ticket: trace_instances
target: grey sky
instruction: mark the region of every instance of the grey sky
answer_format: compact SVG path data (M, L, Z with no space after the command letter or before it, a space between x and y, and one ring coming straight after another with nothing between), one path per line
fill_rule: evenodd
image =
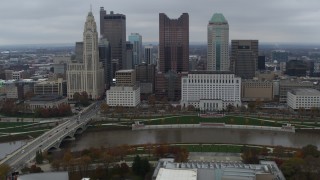
M320 0L309 0L305 1L301 0L1 0L0 9L0 45L23 44L73 43L82 40L83 27L87 13L90 9L90 4L92 4L93 11L98 27L99 25L99 9L102 5L108 12L113 11L117 13L125 14L127 18L127 35L134 31L141 34L144 42L158 42L158 17L160 12L166 13L171 18L177 18L184 12L189 13L190 35L190 42L206 42L207 28L207 24L213 13L218 12L223 13L229 23L230 32L229 33L230 39L257 39L261 42L285 42L320 43Z

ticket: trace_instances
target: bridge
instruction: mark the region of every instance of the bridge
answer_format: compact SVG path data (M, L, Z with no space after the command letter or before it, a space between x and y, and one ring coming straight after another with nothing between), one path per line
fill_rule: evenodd
M89 122L93 116L95 116L99 109L100 102L96 102L87 107L80 112L79 115L74 116L45 133L40 136L29 142L0 161L0 164L6 164L10 166L14 170L19 170L24 167L27 162L34 159L37 151L50 151L59 149L61 142L67 140L74 139L74 135L82 133L86 128Z

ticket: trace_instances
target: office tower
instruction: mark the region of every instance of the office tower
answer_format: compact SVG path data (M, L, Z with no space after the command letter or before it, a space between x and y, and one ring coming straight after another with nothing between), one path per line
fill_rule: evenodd
M165 73L169 71L180 72L188 72L189 48L189 17L188 13L184 13L177 19L169 19L164 13L160 13L159 16L159 54L160 72Z
M233 65L234 63L234 70L235 74L243 79L251 79L255 77L255 73L257 69L258 53L258 40L232 40L231 43L231 61Z
M155 78L155 66L156 65L152 64L143 63L135 66L136 75L136 79L140 86L141 90L141 94L151 94L154 92Z
M133 66L138 65L136 64L141 64L142 58L142 36L138 33L131 33L131 35L129 35L129 40L133 46Z
M147 64L155 64L153 60L153 46L151 45L146 46L144 47L145 49L144 53L145 52L144 56L145 60L144 62Z
M261 71L266 69L265 64L265 56L258 56L258 70L260 70Z
M129 69L127 70L120 70L115 73L116 80L116 84L114 85L119 86L135 86L136 84L136 71L133 69Z
M184 13L177 19L169 19L164 13L159 13L159 18L159 71L156 76L156 94L158 98L167 98L175 101L180 100L181 94L181 77L188 72L189 54L189 17L188 13Z
M103 95L104 91L104 72L103 68L102 63L99 62L98 45L98 35L96 27L96 23L93 16L92 12L89 12L85 23L83 35L83 62L72 62L68 64L67 76L68 84L68 98L73 99L74 93L81 93L85 91L88 95L90 99L99 99Z
M275 50L271 52L271 58L274 62L276 60L278 62L287 62L288 60L289 53L287 51L283 50Z
M99 44L99 60L103 65L104 70L104 74L105 88L108 89L110 88L112 81L111 61L111 47L109 41L105 38L101 38Z
M307 63L305 61L299 60L291 60L286 63L286 70L285 74L289 75L290 76L306 76L307 70Z
M106 11L102 6L100 9L100 33L103 38L107 38L111 46L111 59L118 59L119 61L119 66L120 70L122 68L122 64L126 59L126 16L122 14L114 14L112 10L108 15Z
M129 41L127 41L126 44L126 60L123 64L123 68L121 69L133 69L134 65L133 67L134 51L134 45Z
M207 55L207 70L216 71L230 71L229 48L228 44L229 40L229 26L227 21L223 15L223 14L219 13L215 13L210 20L208 25L207 34L207 42L208 46Z

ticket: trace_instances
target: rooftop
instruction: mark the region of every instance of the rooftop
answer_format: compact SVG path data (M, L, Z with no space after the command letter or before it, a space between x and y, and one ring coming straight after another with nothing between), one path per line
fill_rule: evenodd
M18 177L17 179L20 180L44 180L42 179L49 180L67 180L69 179L68 172L48 172L44 173L36 173L24 175Z
M31 99L30 101L57 101L65 98L65 97L58 95L38 95L32 98Z
M156 180L197 180L197 169L172 169L160 168L160 169L157 176Z
M209 22L210 23L218 23L227 24L228 23L226 19L225 18L222 13L215 13L215 15L214 13L212 17Z
M135 71L134 69L126 69L124 70L119 70L115 72L117 73L127 73Z
M320 96L320 91L316 90L317 89L305 88L297 88L299 89L295 89L291 90L291 93L295 95L311 96Z

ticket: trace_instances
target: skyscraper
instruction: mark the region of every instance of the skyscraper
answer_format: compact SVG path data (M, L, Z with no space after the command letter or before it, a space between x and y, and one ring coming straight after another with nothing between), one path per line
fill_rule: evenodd
M216 71L230 71L229 48L228 44L229 40L229 26L227 21L223 15L223 14L219 13L215 13L210 20L208 25L207 36L208 49L207 52L207 70Z
M104 76L103 72L104 72L103 68L102 63L99 62L98 47L98 35L96 27L96 23L93 16L92 12L89 12L85 23L83 35L83 62L78 62L74 63L72 62L68 64L67 74L68 86L67 85L68 93L68 98L73 99L74 93L81 93L85 91L88 95L90 99L98 99L103 95L104 91Z
M119 63L119 67L121 70L122 66L122 62L127 59L126 58L126 16L122 14L114 14L112 10L108 15L106 11L102 6L100 9L100 33L103 38L107 38L110 43L111 47L111 59L118 59Z
M160 13L159 16L159 55L160 71L164 73L168 72L170 70L176 72L188 72L189 50L189 17L188 13L184 13L177 19L169 19L164 13Z
M234 70L235 74L243 79L251 79L255 77L255 73L257 69L258 53L258 40L232 40L231 43L231 61L233 65L234 63Z
M123 62L123 68L121 69L132 69L134 68L133 64L134 56L134 45L129 41L127 41L126 44L126 60L124 64Z
M138 33L131 33L131 35L129 35L129 40L133 46L133 66L140 64L141 64L142 58L142 36Z
M184 74L188 72L189 64L189 17L188 13L184 13L177 19L169 19L164 13L160 13L159 16L159 71L156 75L156 92L157 97L166 97L170 100L180 100L181 94L181 78Z
M145 50L144 53L145 51L144 58L145 60L143 61L147 64L155 64L153 60L153 46L151 45L147 45L149 46L145 46Z
M104 77L105 85L106 89L109 89L112 83L112 79L111 62L111 47L109 41L105 38L101 38L99 44L99 61L102 62L104 70Z

